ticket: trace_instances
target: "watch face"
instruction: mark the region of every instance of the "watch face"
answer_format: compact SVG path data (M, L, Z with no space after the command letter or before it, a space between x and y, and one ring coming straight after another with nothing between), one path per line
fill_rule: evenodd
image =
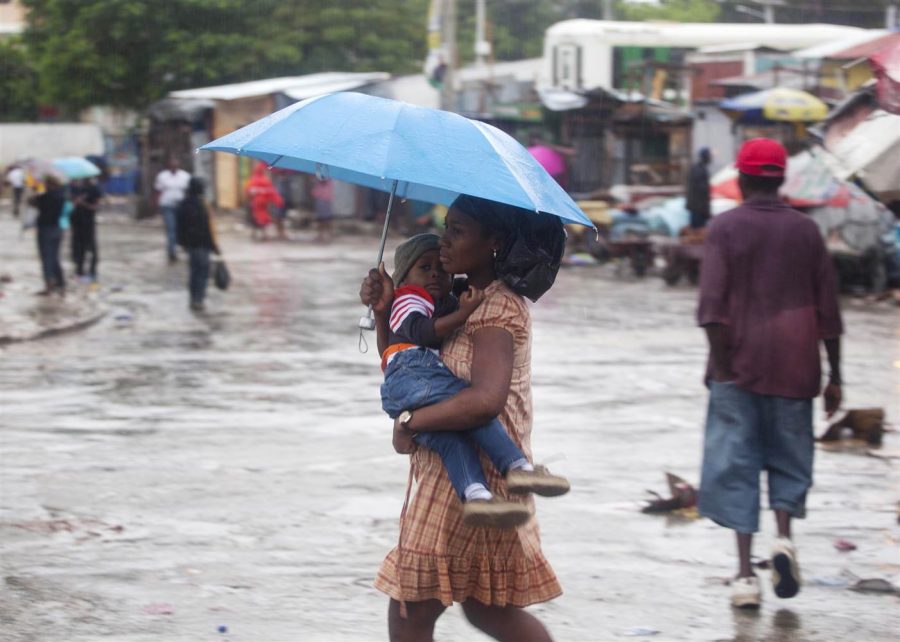
M412 415L411 411L406 410L402 412L399 416L399 421L400 423L405 425L411 419Z

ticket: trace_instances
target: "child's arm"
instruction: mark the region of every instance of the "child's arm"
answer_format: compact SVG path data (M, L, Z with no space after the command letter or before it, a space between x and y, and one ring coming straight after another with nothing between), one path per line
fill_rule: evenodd
M373 313L376 325L376 342L378 354L382 356L389 343L389 310L373 310Z
M460 296L459 303L459 307L455 311L443 316L434 319L434 332L437 337L442 340L447 337L464 324L468 318L481 303L484 299L484 290L470 286L467 291Z

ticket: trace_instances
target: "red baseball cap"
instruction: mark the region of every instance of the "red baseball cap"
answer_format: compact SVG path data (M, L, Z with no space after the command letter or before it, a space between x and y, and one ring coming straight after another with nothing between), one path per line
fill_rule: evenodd
M787 163L787 153L782 144L775 140L767 138L755 138L745 142L739 150L736 161L736 165L739 172L750 175L768 177L784 177Z

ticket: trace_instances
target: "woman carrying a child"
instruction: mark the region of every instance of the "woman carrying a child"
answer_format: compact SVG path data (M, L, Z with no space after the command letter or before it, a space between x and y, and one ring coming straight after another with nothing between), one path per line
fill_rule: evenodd
M518 292L536 300L553 283L565 240L560 220L474 197L461 196L448 211L445 230L439 245L439 260L445 272L467 276L469 286L483 291L484 299L442 344L441 361L456 375L471 384L452 397L396 417L392 442L397 453L410 454L418 489L401 517L399 545L385 559L374 586L390 596L388 620L391 641L431 641L436 620L452 602L460 602L468 621L488 635L505 642L545 642L552 639L543 625L522 607L554 599L562 589L542 551L532 495L511 495L501 472L482 454L482 465L491 493L504 501L521 502L533 516L517 528L482 528L464 524L463 507L435 450L416 445L417 433L470 430L486 424L496 417L528 460L533 462L530 441L532 417L530 360L531 326L528 308ZM382 269L371 271L360 290L361 302L375 306L381 350L385 349L395 286ZM536 241L546 251L533 251Z

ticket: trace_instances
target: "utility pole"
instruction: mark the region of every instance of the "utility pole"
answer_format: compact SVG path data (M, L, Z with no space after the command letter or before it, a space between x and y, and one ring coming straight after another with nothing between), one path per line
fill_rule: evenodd
M476 0L476 30L474 47L474 51L476 58L476 65L480 67L484 67L486 57L490 56L491 50L491 43L487 41L485 37L486 19L485 0Z
M777 6L785 6L784 0L747 0L762 7L762 11L742 5L735 6L735 10L739 12L748 14L761 19L766 23L771 24L775 24L775 17L774 8Z
M442 80L441 97L441 108L450 111L456 110L455 92L454 88L457 57L457 36L456 32L457 10L457 0L443 0L443 9L441 19L442 41L443 48L446 58L444 62L446 66Z
M609 21L614 20L614 0L603 0L603 10L602 14L603 20Z
M885 7L885 29L892 30L898 27L898 7L894 3Z

